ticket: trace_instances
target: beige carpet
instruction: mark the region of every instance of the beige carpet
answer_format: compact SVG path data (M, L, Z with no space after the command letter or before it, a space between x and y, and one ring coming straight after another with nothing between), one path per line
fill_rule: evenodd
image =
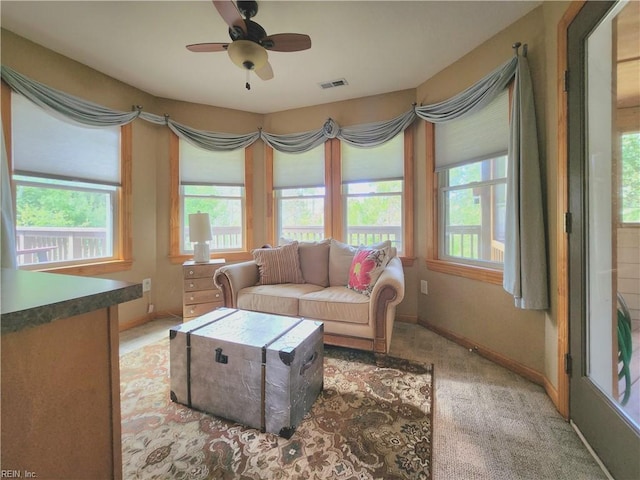
M418 361L433 363L436 371L434 434L434 464L433 477L437 480L453 479L470 480L583 480L607 478L568 423L558 413L543 388L419 326L395 322L391 354Z

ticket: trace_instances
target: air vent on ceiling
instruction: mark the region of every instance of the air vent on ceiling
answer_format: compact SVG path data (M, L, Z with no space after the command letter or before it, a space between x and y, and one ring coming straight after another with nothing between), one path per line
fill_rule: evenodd
M322 89L326 89L343 86L348 85L348 82L343 78L339 79L333 81L323 82L319 84Z

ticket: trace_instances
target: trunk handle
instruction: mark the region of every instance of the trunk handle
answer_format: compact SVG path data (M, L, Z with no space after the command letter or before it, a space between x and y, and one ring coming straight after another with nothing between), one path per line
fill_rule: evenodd
M303 375L305 371L309 369L317 359L318 358L318 354L315 350L314 352L310 358L303 363L300 370L300 375Z

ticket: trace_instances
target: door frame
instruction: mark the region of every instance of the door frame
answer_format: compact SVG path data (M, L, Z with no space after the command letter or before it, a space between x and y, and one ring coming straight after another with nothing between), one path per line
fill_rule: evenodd
M558 133L557 172L557 276L558 281L557 292L557 327L558 331L557 350L557 359L558 379L557 396L555 403L559 412L565 419L569 421L569 367L568 362L569 348L569 238L565 216L569 210L568 187L569 183L568 160L568 94L565 83L565 74L568 70L567 39L568 28L585 4L587 0L579 0L571 3L558 24L557 39L557 88L558 120L557 129Z
M568 222L568 228L563 226L564 249L561 263L565 268L558 281L563 285L565 295L563 307L566 321L562 328L567 335L566 349L574 356L572 372L563 376L567 383L567 414L575 419L578 427L612 474L624 478L637 476L640 466L632 460L637 454L638 439L637 428L620 412L615 402L594 385L583 370L586 364L585 337L586 333L584 324L587 277L585 273L586 266L587 222L587 188L584 156L586 137L586 86L584 70L586 66L585 41L603 17L608 14L616 2L583 2L566 25L563 53L565 62L559 72L565 78L565 71L570 70L568 79L563 78L563 88L562 107L565 140L563 144L565 156L559 159L558 169L564 168L561 188L567 188L563 204L558 207L564 207L560 217L565 220L565 212L572 212ZM573 38L568 37L570 26L577 29ZM569 106L573 107L574 114L569 119ZM579 396L571 400L571 390ZM573 46L574 50L570 59L568 50ZM572 324L576 331L569 335ZM588 4L589 12L582 10ZM575 162L577 154L580 161ZM582 11L586 14L578 17Z

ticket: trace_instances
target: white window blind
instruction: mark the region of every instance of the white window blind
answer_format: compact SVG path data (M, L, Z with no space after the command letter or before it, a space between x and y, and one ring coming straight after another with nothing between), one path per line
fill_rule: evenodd
M72 123L66 119L51 114L19 94L11 93L12 121L12 146L14 169L17 174L112 185L120 185L120 127L90 127Z
M449 168L502 155L507 152L509 136L509 109L508 88L483 109L460 119L435 125L435 172Z
M181 185L217 185L244 186L244 149L229 151L210 151L196 147L181 138L179 144L180 172Z
M342 142L341 147L342 179L343 183L371 181L396 180L404 178L404 133L400 133L387 142L379 146L370 148L358 148Z
M309 151L299 154L284 153L274 150L273 155L273 164L274 188L278 189L291 188L314 187L322 187L325 183L325 172L324 165L325 157L323 144Z

